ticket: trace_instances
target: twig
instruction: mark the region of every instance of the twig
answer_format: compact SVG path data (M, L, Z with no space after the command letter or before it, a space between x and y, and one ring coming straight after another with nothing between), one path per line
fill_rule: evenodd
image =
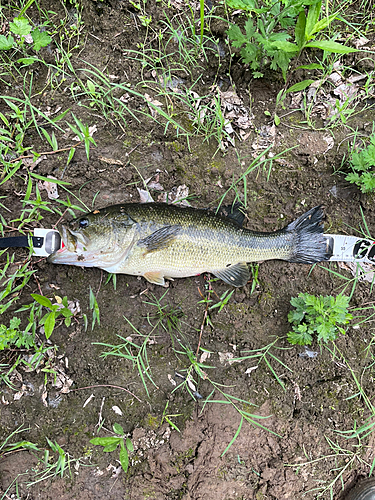
M130 391L125 388L119 386L108 384L98 384L100 385L95 385L87 386L79 388L74 389L70 389L69 393L70 392L87 389L102 387L109 387L119 389L124 391L128 393L135 398L140 402L144 402L143 401Z
M54 151L50 151L46 152L38 153L38 156L46 155L50 155L55 154L61 152L67 151L73 148L77 148L83 141L81 140L76 144L66 148L59 149ZM10 163L13 163L18 161L22 159L30 158L34 158L36 156L34 155L23 155L25 156L21 156L15 159L10 161Z
M104 398L103 396L101 406L100 408L98 422L95 427L97 426L99 428L101 427L103 419L102 416L102 412L105 400L105 396Z
M202 336L204 329L205 324L207 319L208 314L208 310L209 302L207 301L205 310L203 320L201 325L199 338L197 350L196 353L197 358L198 356L201 343ZM207 289L212 290L211 284L212 283L208 282L209 288ZM199 288L198 286L198 290L201 296L204 298L204 297Z

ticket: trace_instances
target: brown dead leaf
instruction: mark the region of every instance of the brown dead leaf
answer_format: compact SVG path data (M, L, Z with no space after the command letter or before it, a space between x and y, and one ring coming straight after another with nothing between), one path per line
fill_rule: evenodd
M114 159L101 156L98 156L98 159L103 162L109 164L114 165L118 165L122 166L124 165L122 161Z
M52 182L47 181L41 182L43 181L38 181L38 187L40 191L45 190L47 191L47 194L48 198L53 200L59 198L57 184ZM54 176L49 176L50 179L55 179L57 180Z

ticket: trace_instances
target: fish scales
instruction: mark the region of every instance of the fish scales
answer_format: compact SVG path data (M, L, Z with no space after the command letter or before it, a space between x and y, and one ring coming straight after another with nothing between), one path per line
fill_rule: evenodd
M323 213L321 207L315 207L283 229L270 233L255 232L244 228L235 220L236 213L229 216L217 215L207 210L156 203L116 205L92 212L61 226L60 231L65 247L49 257L50 261L54 263L99 267L109 272L143 276L151 282L165 286L165 278L175 278L191 276L206 272L210 272L231 285L244 286L250 277L246 263L274 259L280 259L293 262L310 263L326 260L330 257L327 240L324 236L322 223Z

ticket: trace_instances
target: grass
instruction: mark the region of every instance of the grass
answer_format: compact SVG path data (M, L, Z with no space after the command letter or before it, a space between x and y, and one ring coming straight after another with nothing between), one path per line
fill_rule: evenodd
M250 196L261 175L265 183L272 182L272 171L276 161L291 155L292 148L275 151L273 144L254 155L250 143L240 144L238 137L228 131L228 121L218 86L234 88L233 67L243 73L245 68L239 66L235 56L228 62L228 48L217 34L219 25L229 26L230 13L219 6L208 9L201 0L197 11L188 3L179 11L162 2L164 12L159 21L152 19L146 2L141 2L124 22L138 22L140 33L137 46L121 48L121 54L133 68L131 75L115 79L106 65L95 62L87 57L86 36L88 29L83 22L80 8L75 4L72 9L62 6L65 16L43 10L36 1L23 2L21 12L32 32L36 21L45 28L53 41L52 56L46 56L46 49L26 46L22 33L10 50L0 51L0 80L3 89L0 98L0 188L5 192L0 197L0 234L18 232L30 234L36 226L48 224L64 215L92 209L81 198L79 188L65 180L69 173L74 177L77 151L81 147L92 166L97 155L96 145L104 147L102 136L97 140L90 131L95 122L107 132L114 127L123 134L128 143L133 141L132 128L134 122L149 133L147 147L153 145L155 132L166 139L177 138L193 152L199 140L205 147L214 143L217 155L234 152L238 159L230 185L222 191L216 189L219 206L232 199L242 202L246 208L252 207ZM203 328L188 328L197 322L184 314L183 304L173 305L169 295L148 294L144 300L146 328L140 327L132 315L124 319L131 338L121 335L117 344L96 343L108 350L102 355L106 364L112 355L122 358L132 364L147 395L160 384L155 378L154 357L155 344L170 336L174 355L181 372L175 392L180 398L187 393L202 411L210 404L228 405L238 413L239 425L223 454L229 451L247 422L268 431L266 418L256 414L255 405L247 396L240 397L237 388L229 382L224 385L218 368L199 360L208 350L200 345L204 329L214 328L209 338L215 335L215 316L226 318L229 304L236 304L236 294L231 290L223 290L217 295L208 291L197 308ZM368 70L355 95L332 103L332 109L325 123L315 116L316 105L333 91L329 78L339 63L344 80L360 72L350 60L316 50L309 55L308 67L291 72L298 81L293 86L287 70L287 81L273 101L275 114L270 115L283 134L284 119L280 111L294 92L302 92L304 96L300 108L304 119L293 127L329 131L335 137L340 126L347 130L348 158L357 145L367 141L364 133L352 128L353 118L369 106L368 99L374 96L373 69ZM30 289L36 287L37 272L30 254L3 250L0 254L2 265L0 272L0 312L5 330L9 336L19 332L33 336L34 350L29 366L41 368L43 358L50 347L37 330L44 324L47 337L65 318L53 302L28 301ZM343 430L337 439L326 436L330 454L309 460L310 465L332 462L334 479L318 490L320 496L333 495L335 485L343 481L348 470L357 465L374 472L374 461L365 463L362 454L373 427L374 408L366 391L372 372L374 338L370 336L364 354L370 359L359 376L355 365L346 364L356 389L346 404L358 399L364 402L366 414L355 420L351 429ZM253 349L242 349L237 361L250 364L267 373L267 380L280 386L287 398L289 386L284 374L292 374L291 368L283 361L287 349L277 335L267 345ZM341 6L337 24L327 27L327 37L351 45L363 34L371 35L371 18L364 15L364 20L349 16L346 5L325 4L327 18ZM68 473L73 460L53 438L48 441L49 450L40 466L44 468L31 484ZM350 277L336 267L327 268L327 290L321 293L331 293L329 280L348 294L354 303L362 304L363 286L359 284L359 274ZM101 297L88 286L86 293L92 331L104 326L105 314L100 315ZM369 333L375 315L373 303L351 307L357 326ZM15 369L27 361L13 355L1 362L0 379L10 390ZM58 179L52 179L26 162L38 160L47 157L41 165L58 158ZM64 107L53 115L46 112L43 101L45 94L49 100L60 94L66 98ZM56 182L61 197L54 201L48 199L38 186L39 180ZM162 418L177 431L180 412L169 414L167 399ZM9 9L1 8L1 20L13 20L19 13L15 1ZM319 81L315 100L307 97L307 80ZM112 274L114 294L119 294L124 281ZM262 204L273 185L264 184L257 200ZM258 266L253 264L251 294L258 283ZM371 236L364 216L360 229L365 237ZM341 441L346 438L356 440L357 448L353 450ZM252 97L250 89L237 88L237 94ZM192 349L191 335L201 334L196 348ZM6 202L9 192L18 203L16 208ZM68 130L79 139L75 141L64 137ZM367 1L361 0L358 9L368 9ZM175 166L178 180L180 165ZM216 351L210 349L213 360ZM43 82L37 77L43 73ZM9 439L2 449L7 449Z

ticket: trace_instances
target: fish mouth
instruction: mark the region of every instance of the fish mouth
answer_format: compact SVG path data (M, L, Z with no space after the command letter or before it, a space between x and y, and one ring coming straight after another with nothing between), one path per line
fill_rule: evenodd
M88 243L87 239L81 234L71 230L65 225L61 225L59 232L63 243L63 247L50 255L48 258L48 262L55 264L66 264L70 265L79 264L84 266L88 264L86 256L87 254L86 247Z

